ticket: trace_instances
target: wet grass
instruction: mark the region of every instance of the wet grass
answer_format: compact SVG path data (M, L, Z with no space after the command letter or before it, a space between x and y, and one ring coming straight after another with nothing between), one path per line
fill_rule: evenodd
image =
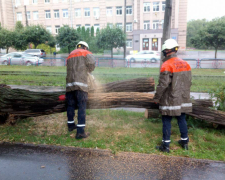
M162 124L160 119L144 119L144 113L132 112L121 110L87 110L87 125L86 130L92 134L89 138L82 140L75 140L75 132L67 132L67 122L66 113L55 114L22 120L13 126L7 125L0 125L0 141L11 142L17 142L39 144L70 146L85 148L106 149L110 150L112 153L125 152L135 152L151 154L162 154L155 149L156 145L161 143L162 137ZM225 129L213 129L211 125L206 123L198 122L194 128L192 120L188 120L190 142L188 151L181 149L177 142L180 138L178 126L175 119L172 121L171 146L171 154L163 154L170 156L180 156L192 158L216 160L225 161L225 155L224 157L225 147L224 141L225 139Z

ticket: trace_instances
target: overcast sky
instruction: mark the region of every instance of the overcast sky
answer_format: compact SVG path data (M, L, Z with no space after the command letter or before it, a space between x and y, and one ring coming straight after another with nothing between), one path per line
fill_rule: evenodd
M187 16L188 20L195 19L204 19L204 18L208 20L212 20L213 18L225 16L225 0L188 0L188 12Z

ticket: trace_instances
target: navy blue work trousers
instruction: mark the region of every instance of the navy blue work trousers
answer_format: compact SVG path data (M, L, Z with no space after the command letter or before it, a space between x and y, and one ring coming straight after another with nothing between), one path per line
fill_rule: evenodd
M68 127L72 127L75 126L74 115L75 117L75 109L78 109L78 117L77 132L79 133L83 133L84 131L86 119L86 105L87 101L88 93L83 91L78 90L74 90L76 91L66 92L67 110L68 123Z
M164 144L169 146L170 142L171 128L171 124L172 116L168 116L164 115L162 117L163 128L162 132L163 130L163 140ZM185 113L181 113L181 115L179 116L175 116L177 119L178 125L180 130L181 136L181 140L183 140L187 142L188 142L188 134L187 123L185 117Z

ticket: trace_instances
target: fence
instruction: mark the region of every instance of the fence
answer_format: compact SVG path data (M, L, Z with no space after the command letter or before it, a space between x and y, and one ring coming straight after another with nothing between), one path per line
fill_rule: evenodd
M119 67L136 68L159 68L160 66L160 60L152 59L145 59L141 58L137 59L129 59L127 60L123 58L114 58L105 57L101 58L96 58L96 67L108 67L115 68ZM28 60L20 59L17 60L12 58L2 59L0 56L0 64L3 65L27 65L27 66L31 65L40 66L38 65L47 66L66 66L66 58L61 58L51 57L43 58L43 62L41 61L36 61L36 60L33 62ZM191 68L214 69L225 69L225 59L214 59L210 58L194 59L184 58L184 60L188 62L190 64Z

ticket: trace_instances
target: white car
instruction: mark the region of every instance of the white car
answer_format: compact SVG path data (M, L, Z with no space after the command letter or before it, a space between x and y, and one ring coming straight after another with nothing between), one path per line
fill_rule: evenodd
M21 52L14 52L12 53L11 53L4 55L0 57L0 64L3 65L24 65L28 66L33 65L41 65L44 61L43 59L36 56L35 56Z
M140 51L137 53L132 55L128 55L126 58L126 60L132 63L133 62L145 62L143 61L158 62L156 61L160 60L160 53L155 51Z

